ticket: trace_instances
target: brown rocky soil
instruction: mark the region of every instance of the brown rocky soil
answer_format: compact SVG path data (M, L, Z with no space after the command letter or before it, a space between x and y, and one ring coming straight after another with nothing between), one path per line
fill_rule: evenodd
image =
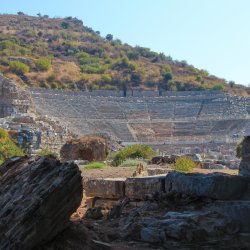
M133 174L135 170L135 168L129 167L107 167L100 169L91 169L85 170L84 167L80 167L80 168L82 172L82 176L85 178L122 178L132 177Z
M135 172L135 168L125 167L106 167L102 169L93 169L85 170L84 167L80 167L80 168L82 172L82 176L85 178L125 178L132 177L134 172ZM213 170L197 168L192 172L197 172L206 174L210 173L217 172L232 174L238 174L238 170ZM157 165L151 165L147 166L151 168L159 167ZM160 166L161 168L165 166Z

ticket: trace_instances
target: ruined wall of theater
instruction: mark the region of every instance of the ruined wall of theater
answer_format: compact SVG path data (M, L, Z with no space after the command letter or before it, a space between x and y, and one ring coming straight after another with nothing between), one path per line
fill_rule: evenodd
M242 160L240 164L239 170L239 174L243 176L250 176L250 137L249 130L243 141L242 142Z
M197 147L200 153L207 149L214 151L221 151L223 155L235 156L235 148L236 144L241 138L246 127L250 126L250 97L245 97L233 96L224 92L210 91L163 92L161 97L157 91L134 91L132 98L131 90L127 91L127 96L123 97L121 91L109 91L101 90L89 92L87 91L69 91L42 89L37 89L33 88L31 91L37 110L42 114L52 117L60 123L65 125L74 133L78 135L83 135L100 133L121 142L125 145L133 143L143 143L150 144L162 152L175 153L186 147L190 149L190 153L195 153Z
M66 141L68 137L68 132L57 123L47 118L37 114L35 110L30 92L23 87L0 74L0 127L17 132L17 140L19 145L24 148L31 153L38 151L42 148L47 148L54 152L58 153L61 147Z
M29 92L20 86L19 86L14 82L0 74L0 117L4 117L12 115L14 113L26 113L33 108L31 96L30 96Z

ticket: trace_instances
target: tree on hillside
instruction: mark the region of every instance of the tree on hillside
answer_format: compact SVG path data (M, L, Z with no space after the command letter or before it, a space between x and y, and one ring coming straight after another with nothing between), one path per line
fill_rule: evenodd
M160 71L162 78L162 80L160 84L159 85L160 88L167 90L172 90L175 85L175 84L172 79L173 79L172 69L170 65L169 64L165 64L164 67L163 65Z
M235 82L233 81L229 81L229 84L232 89L235 85Z
M68 29L69 27L70 26L68 22L63 21L61 24L61 27L65 29Z
M107 34L106 36L106 40L111 41L113 40L113 35L111 34Z
M25 14L25 13L20 11L16 13L19 15L22 16L26 15Z

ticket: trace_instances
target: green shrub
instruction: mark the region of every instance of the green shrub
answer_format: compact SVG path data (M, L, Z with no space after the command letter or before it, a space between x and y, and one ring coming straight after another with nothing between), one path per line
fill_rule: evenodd
M13 73L20 74L24 74L30 71L28 70L30 69L29 66L24 63L17 61L13 61L9 63L10 69Z
M94 64L90 65L83 65L79 68L81 68L81 72L83 73L94 74L103 74L105 72L106 68L103 66L99 64Z
M52 156L56 158L58 158L57 154L53 152L47 148L43 148L40 152L37 153L37 155L42 157L43 156L48 156L46 155Z
M1 128L0 129L0 165L4 163L6 159L11 158L15 156L23 156L24 154L23 152L17 145L10 137L7 131Z
M9 136L8 132L5 130L1 128L0 129L0 140L6 140Z
M78 53L76 59L77 57L77 59L79 63L79 64L84 65L82 64L86 64L86 61L89 60L90 56L89 54L85 52L80 52L82 53Z
M173 167L174 169L175 170L181 172L187 172L191 171L196 167L196 163L191 159L189 157L183 156L181 157L179 157L176 161L176 162Z
M224 85L222 84L215 84L212 88L212 90L224 90Z
M110 83L112 80L112 76L107 74L103 74L105 75L102 75L101 80L102 82L106 83Z
M241 142L237 144L236 149L236 157L240 159L242 158L242 142Z
M51 67L51 60L47 58L43 57L39 59L38 59L35 64L36 64L36 68L41 71L46 71L50 69Z
M126 69L135 70L137 66L136 65L136 64L130 62L128 58L125 56L123 57L122 58L117 60L112 66L111 68L114 69Z
M106 167L106 164L102 162L92 162L88 164L83 168L88 170L93 169L100 169Z
M135 145L128 146L120 151L115 155L113 160L112 163L113 166L118 166L122 164L126 159L130 158L134 159L138 158L145 159L150 159L155 155L155 151L148 145L139 144L135 144Z
M141 165L145 166L145 162L143 160L133 159L126 159L126 160L122 162L120 166L123 167L135 167L139 164L143 164Z
M68 29L70 25L68 22L63 21L61 24L61 27L64 29Z

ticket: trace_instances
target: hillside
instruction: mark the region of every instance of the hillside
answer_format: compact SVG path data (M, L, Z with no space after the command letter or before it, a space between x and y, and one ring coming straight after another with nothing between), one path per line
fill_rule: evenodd
M122 43L119 39L114 40L111 33L104 38L100 37L100 32L94 31L90 28L83 25L82 21L71 17L63 18L50 18L46 16L31 17L19 12L19 15L0 15L0 71L7 77L27 85L47 88L71 90L122 89L126 88L141 89L156 89L160 87L167 90L177 91L186 90L192 90L223 89L229 92L240 95L247 95L247 88L243 86L237 85L233 82L227 84L225 80L211 75L205 70L200 70L191 65L188 65L186 61L175 61L170 56L166 56L162 53L158 54L147 48L137 46L135 47Z

